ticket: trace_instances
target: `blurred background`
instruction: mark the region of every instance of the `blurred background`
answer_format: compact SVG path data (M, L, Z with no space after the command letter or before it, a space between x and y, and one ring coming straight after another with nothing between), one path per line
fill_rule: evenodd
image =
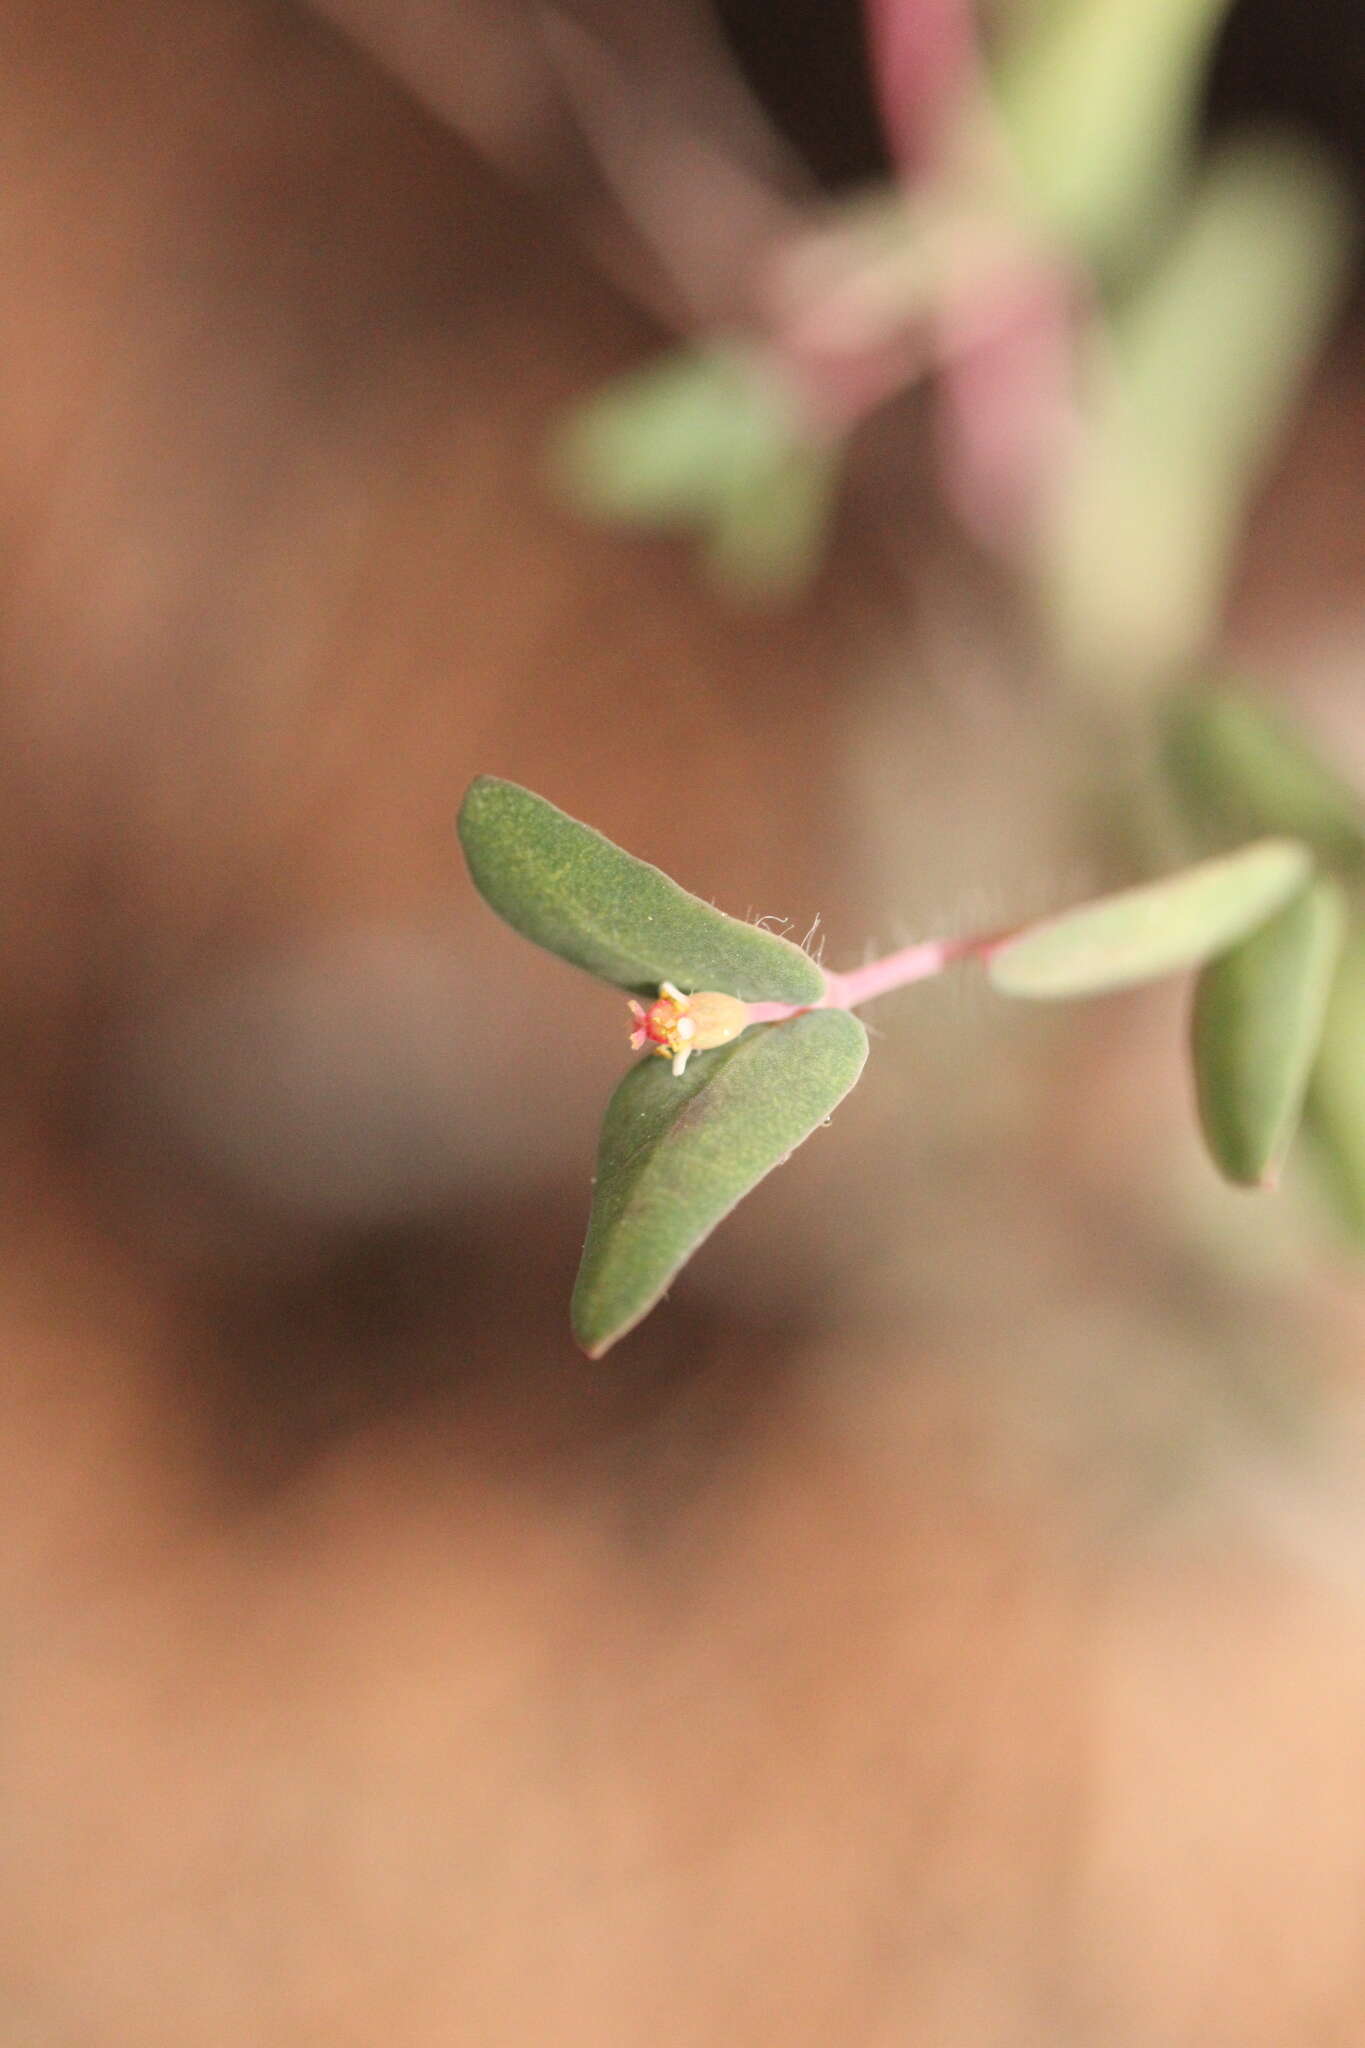
M1358 1251L1307 1169L1272 1203L1221 1186L1194 1133L1178 987L1046 1015L949 981L886 1002L865 1083L812 1145L736 1214L649 1322L603 1365L577 1356L566 1316L602 1105L626 1057L620 1000L502 929L463 877L452 821L475 772L519 779L731 910L819 928L835 966L918 936L1021 919L1180 859L1159 763L1171 693L1229 677L1287 713L1343 778L1365 786L1365 367L1358 265L1365 32L1355 0L870 0L517 0L11 0L0 23L0 974L0 1614L3 1618L0 2039L16 2048L557 2042L875 2048L1327 2048L1365 2035L1365 1299Z

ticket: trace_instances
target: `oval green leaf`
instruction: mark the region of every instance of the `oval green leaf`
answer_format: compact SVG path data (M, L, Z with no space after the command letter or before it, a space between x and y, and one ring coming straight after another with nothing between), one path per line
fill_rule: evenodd
M824 992L824 975L811 957L784 938L731 917L682 889L659 869L628 854L599 833L517 784L482 776L469 787L459 816L459 834L473 881L491 907L526 938L601 979L640 994L654 994L666 978L688 991L712 989L750 1001L816 1003Z
M811 579L823 552L831 520L833 496L838 474L838 457L832 449L794 443L788 451L737 484L719 505L704 540L703 563L712 583L722 592L740 601L777 602L794 596Z
M1065 233L1101 264L1119 263L1151 223L1174 186L1181 157L1189 146L1205 59L1229 0L1069 0L1069 4L1020 11L1017 31L1006 16L996 79L1001 111L1031 196L1052 227Z
M1338 971L1309 1092L1308 1119L1326 1191L1343 1225L1361 1251L1365 1253L1365 932L1357 932L1348 944Z
M1103 338L1092 332L1082 350L1082 429L1041 540L1040 571L1051 630L1068 662L1091 681L1146 693L1153 678L1186 664L1218 635L1229 576L1254 488L1339 307L1350 266L1352 214L1337 177L1315 150L1263 135L1218 148L1197 178L1154 264L1114 307Z
M571 1310L575 1335L591 1357L599 1357L646 1315L696 1249L740 1199L826 1119L858 1078L867 1054L864 1026L846 1010L825 1010L750 1030L731 1046L692 1059L685 1076L675 1080L666 1062L650 1056L628 1071L608 1106L600 1144L593 1207Z
M1274 833L1299 837L1329 862L1353 869L1365 862L1365 800L1331 772L1301 735L1272 711L1246 695L1224 690L1199 690L1178 699L1168 723L1165 751L1166 766L1196 830L1239 834Z
M1300 894L1248 938L1205 967L1197 982L1192 1013L1191 1041L1199 1116L1209 1150L1223 1176L1240 1186L1274 1186L1300 1120L1307 1085L1321 1041L1327 1007L1345 933L1346 901L1338 885L1324 879Z
M1076 998L1120 989L1204 964L1261 925L1306 884L1312 869L1311 856L1303 845L1287 840L1264 840L1225 856L1206 861L1157 882L1122 891L1031 926L992 952L988 972L993 985L1008 995L1038 999Z
M708 520L714 510L753 475L766 473L792 446L794 413L773 372L738 349L680 350L621 376L577 407L560 433L552 460L563 493L578 510L603 520L644 526L683 527Z

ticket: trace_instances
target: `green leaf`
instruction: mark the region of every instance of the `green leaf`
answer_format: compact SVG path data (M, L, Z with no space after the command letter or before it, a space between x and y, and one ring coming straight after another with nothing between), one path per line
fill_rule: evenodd
M1356 932L1345 949L1330 1001L1319 1054L1310 1086L1308 1114L1326 1189L1341 1221L1361 1251L1365 1253L1365 933Z
M1007 41L996 79L1002 113L1032 199L1049 224L1103 266L1121 260L1167 199L1191 139L1205 60L1229 0L1066 0L1039 17L1025 10L1023 30Z
M666 1062L650 1056L628 1071L608 1106L600 1144L593 1208L571 1310L575 1335L590 1356L599 1357L649 1311L690 1256L738 1201L825 1120L858 1078L866 1056L867 1038L861 1022L844 1010L824 1010L749 1031L730 1046L693 1058L684 1077L674 1079Z
M1122 891L1034 925L997 948L989 958L989 979L1005 994L1033 998L1079 997L1115 990L1201 965L1244 937L1284 905L1308 880L1313 864L1306 848L1289 840L1264 840L1225 856L1206 861L1159 881Z
M703 565L714 586L731 597L748 601L780 601L800 590L818 563L828 529L839 463L838 450L812 437L774 366L736 346L681 351L623 377L578 407L557 439L554 469L565 495L581 513L622 524L695 532L701 540Z
M704 563L714 585L734 597L755 601L781 600L797 593L815 571L826 543L839 461L833 449L798 444L768 466L739 482L717 509L704 546Z
M635 524L673 526L707 523L715 510L753 475L766 472L792 448L795 428L794 412L772 374L738 348L715 348L702 351L679 351L617 379L575 409L552 451L555 471L569 499L581 510L599 518Z
M628 854L600 834L519 785L493 777L480 777L469 787L459 815L459 833L472 878L489 905L524 937L604 980L639 994L653 995L665 978L689 992L710 989L751 1001L816 1003L825 989L818 964L790 941L727 915L682 889L659 869Z
M1206 832L1211 828L1228 834L1275 833L1304 840L1327 862L1353 869L1365 862L1365 801L1331 772L1297 731L1253 698L1228 691L1197 690L1177 698L1169 721L1165 749L1166 766L1195 826Z
M1161 260L1115 311L1108 349L1096 344L1090 353L1081 442L1044 544L1044 592L1060 647L1077 671L1107 673L1115 680L1143 684L1198 655L1216 632L1232 559L1250 497L1338 306L1348 271L1352 219L1340 183L1312 150L1265 138L1223 148L1200 179Z
M1198 980L1193 1005L1191 1040L1199 1115L1210 1153L1222 1173L1235 1184L1273 1187L1300 1121L1305 1092L1323 1034L1327 1006L1345 934L1346 900L1337 883L1323 879L1300 894L1248 938L1205 967Z

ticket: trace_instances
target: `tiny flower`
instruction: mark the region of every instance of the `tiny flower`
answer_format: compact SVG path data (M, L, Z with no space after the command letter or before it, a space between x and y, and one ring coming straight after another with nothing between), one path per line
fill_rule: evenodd
M670 982L661 982L658 998L646 1008L632 999L628 1005L634 1022L630 1043L637 1052L650 1044L661 1057L671 1058L674 1077L681 1077L692 1053L710 1050L733 1040L745 1029L750 1017L747 1005L734 997L713 991L684 995Z

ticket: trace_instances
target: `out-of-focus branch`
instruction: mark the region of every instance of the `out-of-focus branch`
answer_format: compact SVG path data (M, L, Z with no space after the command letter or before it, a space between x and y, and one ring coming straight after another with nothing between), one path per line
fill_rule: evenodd
M617 285L677 327L728 324L745 313L754 252L794 217L805 188L803 175L744 86L704 0L578 0L549 7L532 0L312 0L316 10L348 34L499 170L555 208Z
M871 73L889 154L901 178L911 181L939 163L955 140L964 108L979 88L976 28L971 0L866 0L865 15Z
M797 203L803 182L773 143L759 110L733 100L738 81L721 49L693 48L683 63L665 68L656 85L644 53L612 39L569 8L545 6L538 10L543 35L564 94L612 194L673 290L687 326L704 326L752 315L748 287L756 257L801 218ZM731 106L721 120L697 101L697 86L713 80Z
M1029 521L1069 420L1073 301L1063 267L1010 212L1007 155L985 86L973 0L865 0L870 68L903 191L897 198L817 210L811 186L744 85L706 0L313 0L490 161L557 210L614 283L677 331L705 340L743 335L750 360L770 374L809 440L834 447L892 395L940 371L939 444L949 494L978 537L999 545Z

